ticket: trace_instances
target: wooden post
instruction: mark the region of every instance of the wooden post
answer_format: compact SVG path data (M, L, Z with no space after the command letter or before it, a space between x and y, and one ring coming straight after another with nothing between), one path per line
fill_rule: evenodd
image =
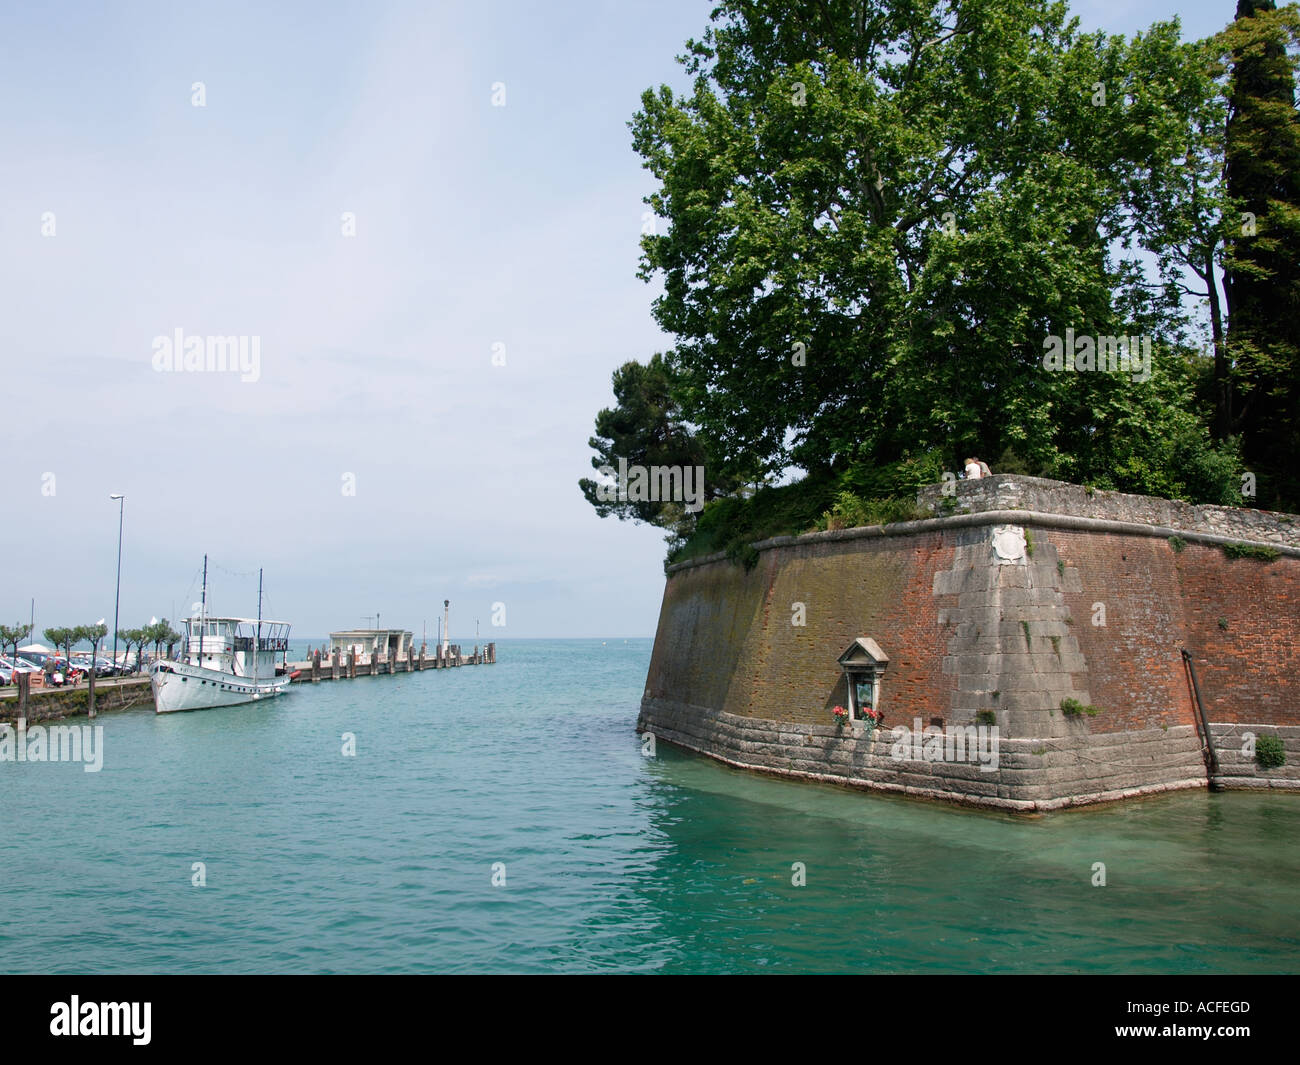
M333 648L331 655L331 679L336 680L340 678L340 652L338 648Z
M356 675L356 653L355 648L349 648L348 657L348 674L350 679L355 679Z
M88 716L93 719L96 715L95 691L96 673L92 660L92 667L87 671L88 685Z
M425 667L425 646L422 644L418 662L419 671L424 671Z
M21 720L26 718L30 686L30 674L25 672L19 673L15 672L15 677L18 687L17 698L18 716Z
M311 673L311 681L314 685L320 683L321 659L320 649L316 649L312 652Z

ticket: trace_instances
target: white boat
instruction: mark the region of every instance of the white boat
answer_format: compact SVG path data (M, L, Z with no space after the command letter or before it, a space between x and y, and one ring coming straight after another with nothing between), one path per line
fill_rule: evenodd
M198 616L187 619L183 654L179 661L157 661L150 670L156 713L196 710L260 701L285 693L291 682L290 675L276 676L276 655L287 650L290 624L261 619L206 616L206 561L205 557L203 599ZM261 602L259 573L259 616Z

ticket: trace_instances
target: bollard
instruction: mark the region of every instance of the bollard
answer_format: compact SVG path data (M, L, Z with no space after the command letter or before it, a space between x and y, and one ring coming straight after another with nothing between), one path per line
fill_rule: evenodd
M27 708L30 685L30 674L24 672L14 674L18 684L17 700L18 708L18 717L24 720L27 716Z
M319 648L312 652L311 671L311 681L314 685L320 683L321 656Z
M96 673L92 663L92 667L87 671L88 685L88 716L93 719L96 715L95 691Z
M340 678L340 652L338 648L334 648L331 654L331 679L336 680Z

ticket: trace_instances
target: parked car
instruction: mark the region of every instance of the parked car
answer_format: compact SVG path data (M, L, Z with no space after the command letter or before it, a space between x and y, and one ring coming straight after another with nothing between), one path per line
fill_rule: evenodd
M42 672L41 667L27 660L20 656L15 662L8 659L0 659L1 662L12 671L28 673L38 673Z
M117 671L108 659L101 657L92 659L89 653L74 655L71 660L71 664L83 673L89 672L93 667L97 677L107 677L115 675Z

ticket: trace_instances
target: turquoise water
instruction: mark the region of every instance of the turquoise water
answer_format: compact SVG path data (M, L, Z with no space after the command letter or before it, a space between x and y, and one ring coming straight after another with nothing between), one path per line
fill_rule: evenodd
M106 761L98 774L74 764L0 762L0 972L542 972L1293 972L1300 967L1300 798L1196 792L1029 820L759 777L660 746L648 760L633 729L651 641L501 641L498 665L303 687L269 704L161 717L138 711L102 716ZM194 862L206 863L206 887L192 886ZM1092 886L1094 862L1105 862L1107 886ZM355 757L341 754L345 731L356 736ZM806 886L791 884L795 862L805 863ZM504 865L504 885L493 886L493 863Z

